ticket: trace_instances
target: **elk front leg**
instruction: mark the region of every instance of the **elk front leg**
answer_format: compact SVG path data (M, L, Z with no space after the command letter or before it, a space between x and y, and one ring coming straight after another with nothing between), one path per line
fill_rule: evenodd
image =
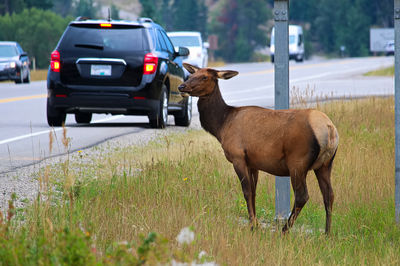
M256 191L258 179L258 170L254 169L250 169L250 173L252 188L252 205L254 212L255 226L257 226L256 209L255 205L256 197Z
M237 174L242 187L243 194L247 204L247 207L250 221L252 230L256 222L255 209L254 207L255 203L253 203L254 196L253 195L253 191L252 187L254 186L252 180L251 176L249 174L249 170L244 160L242 161L238 161L234 163L233 164L235 170Z

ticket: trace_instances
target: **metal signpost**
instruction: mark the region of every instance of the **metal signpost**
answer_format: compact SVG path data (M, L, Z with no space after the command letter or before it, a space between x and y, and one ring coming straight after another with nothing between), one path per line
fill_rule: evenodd
M289 0L275 0L274 5L275 35L275 109L289 109L289 53L288 30L289 8ZM275 218L278 220L287 220L290 212L290 177L277 177L275 179Z
M395 210L396 222L399 223L400 221L400 46L399 48L400 42L400 0L394 0L394 14L395 36Z

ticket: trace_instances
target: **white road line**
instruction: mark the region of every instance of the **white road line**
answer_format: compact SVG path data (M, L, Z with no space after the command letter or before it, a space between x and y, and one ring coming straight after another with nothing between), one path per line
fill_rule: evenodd
M295 85L292 83L295 83L313 80L329 76L333 76L335 75L347 73L352 74L357 72L370 70L372 68L369 66L365 66L367 67L363 67L348 69L346 69L338 71L330 71L315 75L303 77L300 78L290 79L290 86ZM271 85L268 85L255 88L248 89L232 92L228 92L224 93L223 91L223 96L229 96L241 94L246 93L251 93L256 91L263 90L275 87L272 83Z
M54 128L42 131L36 132L7 139L3 140L0 141L0 145L9 143L24 139L33 137L45 134L47 134L50 132L57 132L63 130L63 128L59 127L61 128ZM115 116L107 118L97 120L92 122L93 123L97 123L108 122L114 120L116 120L124 116L120 115L117 115L119 116ZM67 129L71 127L66 127Z

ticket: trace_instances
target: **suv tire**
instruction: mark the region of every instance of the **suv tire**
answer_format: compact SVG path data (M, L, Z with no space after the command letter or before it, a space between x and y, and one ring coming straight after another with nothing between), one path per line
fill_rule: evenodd
M24 83L30 83L31 77L30 76L30 72L28 69L27 77L24 79L23 80Z
M50 102L48 98L47 103L47 117L48 125L54 127L62 126L65 122L66 118L66 113L58 109L52 107L51 103Z
M20 77L19 78L15 80L15 84L19 84L23 83L24 79L23 81L23 73L21 68L20 73Z
M183 126L187 127L190 125L192 116L192 97L190 96L185 99L185 103L182 111L174 116L175 120L175 125L179 126Z
M79 113L75 113L75 121L78 123L85 123L87 124L91 122L92 117L92 113L81 113L77 112Z
M160 103L158 112L155 119L149 117L150 126L153 128L165 128L167 124L168 120L168 94L166 85L164 84L162 88L160 99Z

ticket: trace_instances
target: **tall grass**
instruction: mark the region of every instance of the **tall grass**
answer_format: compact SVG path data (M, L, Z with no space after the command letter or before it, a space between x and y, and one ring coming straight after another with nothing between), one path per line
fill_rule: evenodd
M208 254L206 260L225 265L266 265L270 264L291 265L326 264L381 264L398 265L400 261L400 229L394 222L394 107L393 98L371 98L363 100L335 102L316 106L328 114L337 127L340 135L340 142L333 169L332 181L335 194L332 229L332 236L324 236L325 216L321 195L315 176L310 172L307 179L310 198L288 236L282 236L279 228L274 222L274 178L266 174L261 174L256 202L257 214L261 226L251 232L247 220L247 212L240 185L232 166L226 160L218 142L214 138L202 131L192 131L188 133L163 137L145 146L96 151L96 157L80 152L64 162L44 169L38 176L41 186L39 196L32 206L23 211L15 211L10 202L11 218L2 220L0 228L0 264L79 264L83 265L104 264L149 264L166 263L171 261L190 262L197 259L199 252L204 251ZM195 241L190 244L179 244L175 238L183 227L191 227L196 234Z

